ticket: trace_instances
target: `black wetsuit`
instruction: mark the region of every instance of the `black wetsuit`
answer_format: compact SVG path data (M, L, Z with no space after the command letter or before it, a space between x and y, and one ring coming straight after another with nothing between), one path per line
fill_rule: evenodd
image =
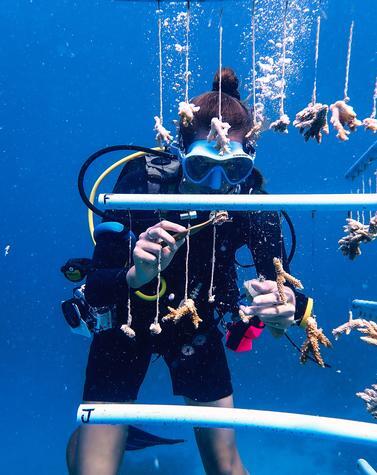
M203 321L196 331L189 318L176 325L170 322L162 323L163 332L159 335L150 335L149 327L156 315L156 302L146 302L132 293L132 326L137 336L131 340L118 328L95 335L90 352L83 400L118 402L136 399L139 388L145 376L152 354L157 353L163 356L170 370L174 394L182 395L201 402L213 401L232 394L232 386L222 341L222 334L214 323L216 315L228 313L237 314L240 295L238 287L235 259L236 251L245 245L250 249L257 275L262 275L267 279L275 279L273 257L283 257L284 267L288 270L285 251L282 241L279 214L274 212L231 212L232 222L216 227L216 261L214 277L215 303L208 303L208 292L210 287L213 234L213 226L207 227L197 235L190 238L189 271L189 298L194 291L198 312ZM86 286L86 298L91 305L97 306L117 303L119 324L127 321L127 287L125 277L127 271L124 267L128 257L128 243L110 235L97 244L93 259L95 270L89 274ZM164 166L156 166L159 172L153 181L153 159L137 159L124 168L114 189L114 193L178 193L178 187L181 179L179 163L176 164L176 172L164 175ZM167 269L162 273L167 283L167 290L160 300L160 320L169 311L167 306L177 308L184 296L185 288L185 246L182 246ZM180 219L179 212L171 211L161 214L155 212L137 211L132 213L132 230L137 236L162 218L185 225ZM260 176L255 171L241 189L240 193L261 192ZM296 319L300 319L305 311L307 299L303 294L297 294ZM156 279L141 289L146 294L156 294ZM128 213L116 212L116 219L129 226ZM190 224L199 223L208 219L209 212L198 212L198 218ZM113 257L109 259L104 258L108 253Z

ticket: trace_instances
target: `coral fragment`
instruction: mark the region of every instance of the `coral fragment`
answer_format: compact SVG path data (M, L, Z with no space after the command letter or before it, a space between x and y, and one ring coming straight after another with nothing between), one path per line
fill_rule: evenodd
M377 419L377 384L373 384L371 388L366 388L364 391L356 393L356 396L360 397L366 404L367 411L376 419Z
M157 132L156 137L156 141L160 144L158 145L163 146L165 144L170 144L168 143L172 142L173 138L171 134L162 124L161 119L157 116L154 117L155 123L154 130Z
M305 140L306 142L311 138L315 138L319 144L321 142L323 133L327 134L329 133L329 129L327 121L328 105L319 103L314 104L310 103L306 108L297 113L293 125L298 128L301 134L304 134Z
M303 289L303 285L302 285L301 281L289 274L283 269L282 263L280 259L275 257L273 260L273 263L275 267L277 287L280 300L283 304L287 303L287 298L284 289L284 285L287 281L292 284L296 288Z
M309 317L307 321L306 331L307 337L301 348L301 355L300 359L301 363L306 363L311 352L315 360L320 366L325 367L323 359L320 352L320 343L326 347L332 347L331 343L328 338L324 335L323 330L317 326L317 323L315 317Z
M277 132L284 133L288 133L288 127L290 124L290 120L287 114L282 114L279 119L271 123L269 128L274 131Z
M377 323L373 321L368 321L364 319L353 319L352 314L352 311L349 312L349 321L339 326L332 331L332 333L336 340L343 334L349 335L353 329L355 329L364 335L359 338L369 344L377 346Z
M229 129L231 128L230 124L223 122L218 118L214 117L211 121L211 129L207 137L207 141L210 142L215 139L216 143L216 149L219 150L219 155L224 155L224 153L230 153L231 151L229 146L230 140L228 136Z
M375 216L370 219L369 225L362 224L358 221L351 218L346 219L347 224L343 228L346 235L338 241L339 247L344 256L348 256L352 260L361 254L360 245L363 243L368 243L375 240L377 237L377 216Z
M377 119L375 118L367 118L363 120L363 125L365 128L365 130L368 130L374 132L372 133L376 133L377 131Z
M342 141L346 141L349 139L348 136L350 132L354 132L358 126L362 125L361 121L357 119L357 116L352 106L348 105L345 100L340 100L329 106L332 113L331 122L334 127L337 131L337 137ZM349 127L347 131L345 127Z
M190 316L193 323L196 329L197 329L202 320L198 314L194 301L191 299L187 299L176 309L168 306L170 313L163 317L162 322L171 321L176 324L180 321L182 317L186 316Z
M184 127L188 127L192 122L194 118L194 113L199 111L200 110L200 106L195 106L195 104L184 102L180 102L179 105L179 109L178 114L181 118L182 124Z

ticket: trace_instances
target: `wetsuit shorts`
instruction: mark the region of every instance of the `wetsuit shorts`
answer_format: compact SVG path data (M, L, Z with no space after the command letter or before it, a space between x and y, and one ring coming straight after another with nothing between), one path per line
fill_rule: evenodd
M233 393L230 374L222 341L222 333L214 326L211 331L201 334L199 329L189 344L174 343L174 339L168 342L160 337L164 332L156 336L146 334L142 338L138 332L135 339L130 339L119 329L113 329L95 335L91 345L87 367L83 398L86 401L118 402L133 401L137 399L139 389L143 381L153 354L161 354L169 368L174 395L181 395L199 402L208 402L221 399Z

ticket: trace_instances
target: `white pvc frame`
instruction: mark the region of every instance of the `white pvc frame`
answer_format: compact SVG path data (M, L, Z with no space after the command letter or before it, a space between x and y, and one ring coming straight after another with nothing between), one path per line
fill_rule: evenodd
M276 431L291 432L306 435L314 435L367 444L377 444L377 424L309 415L244 409L229 409L208 407L164 405L126 404L81 404L77 413L77 422L87 424L126 424L151 423L161 425L177 424L190 426L231 428L238 427L253 427L259 429L272 429Z
M288 210L341 210L345 211L360 210L366 210L377 211L377 193L367 194L290 194L284 195L280 194L272 195L212 195L206 194L202 195L166 194L149 194L147 198L145 194L121 194L105 193L98 196L98 205L104 209L156 210L212 210L245 211Z
M367 461L363 459L359 459L357 463L360 473L364 474L365 475L377 475L377 472L371 467Z

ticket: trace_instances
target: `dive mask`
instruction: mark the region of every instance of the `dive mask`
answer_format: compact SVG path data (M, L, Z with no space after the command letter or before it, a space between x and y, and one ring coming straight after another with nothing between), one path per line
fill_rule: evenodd
M244 151L241 143L233 141L229 143L230 152L220 155L213 142L209 142L205 140L198 140L191 145L187 154L182 157L182 166L185 177L191 182L198 185L207 186L216 189L220 189L223 179L230 185L236 185L244 181L252 172L254 165L254 155L249 155Z

